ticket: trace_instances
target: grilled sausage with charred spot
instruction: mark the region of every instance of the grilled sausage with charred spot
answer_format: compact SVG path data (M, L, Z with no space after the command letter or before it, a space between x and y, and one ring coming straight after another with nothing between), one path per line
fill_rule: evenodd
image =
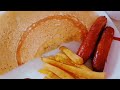
M99 42L96 50L95 53L94 57L92 62L93 70L97 71L101 71L102 72L104 68L106 60L107 60L107 58L110 48L113 38L114 34L114 29L110 27L106 27L101 38Z
M107 18L105 16L101 16L97 18L97 19L91 27L89 32L88 33L86 37L82 43L77 53L79 56L83 58L84 62L85 63L90 57L93 52L97 42L99 36L101 31L102 31L105 26L107 22Z

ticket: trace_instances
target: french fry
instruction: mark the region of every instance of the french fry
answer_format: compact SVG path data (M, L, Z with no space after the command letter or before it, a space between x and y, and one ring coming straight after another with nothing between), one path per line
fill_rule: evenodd
M57 67L53 66L49 64L45 64L46 68L57 75L58 76L62 79L73 79L75 78L68 73ZM56 61L55 60L55 62L56 62Z
M93 71L91 69L84 65L79 65L75 64L76 67L83 69L87 71Z
M81 68L79 68L72 66L61 63L56 61L44 58L42 58L43 61L47 63L55 66L59 68L61 68L61 69L73 74L73 75L77 76L81 78L81 77L89 79L104 79L105 77L105 73L103 72L97 72L85 70ZM57 75L57 74L56 73L56 75Z
M60 77L59 77L55 74L51 72L48 72L50 73L46 76L52 79L60 79Z
M79 56L77 55L67 48L63 46L59 48L62 52L66 54L74 63L79 64L83 64L83 59Z
M40 69L39 72L45 74L46 74L48 75L43 78L47 79L60 79L60 77L59 77L46 68L42 68L44 69Z
M47 68L43 68L44 69L40 69L38 72L45 74L48 74L50 72Z
M52 79L46 76L42 79Z
M46 68L42 68L44 69L40 69L39 72L45 74L46 74L48 75L43 78L45 79L60 79L60 77L59 77ZM76 80L77 79L80 77L74 76ZM86 79L82 77L81 77L80 79Z
M75 65L73 63L69 58L69 57L62 53L58 53L55 57L55 60L62 63L70 65Z
M69 57L68 57L64 54L63 53L59 53L55 56L55 60L62 63L69 65L74 66L87 70L91 71L92 70L87 67L88 66L83 65L79 65L74 63L74 62L69 59Z
M46 68L42 68L44 69L40 69L39 71L40 73L47 74L51 72ZM75 75L72 74L72 77L73 75L75 79L84 79L86 78L80 77L79 77ZM45 77L51 79L51 77L47 76ZM48 58L42 58L45 59L50 59Z
M81 65L73 64L70 60L71 64L66 62L62 62L61 60L61 64L62 63L73 66L80 68L85 70L92 71L92 70L88 68L88 67L84 65ZM45 59L49 59L47 58L42 58L40 59L44 61ZM50 60L52 60L51 58Z
M52 77L46 76L42 79L55 79Z
M55 56L48 56L47 58L54 60L55 60Z
M51 72L50 74L44 77L44 79L61 79L53 73Z

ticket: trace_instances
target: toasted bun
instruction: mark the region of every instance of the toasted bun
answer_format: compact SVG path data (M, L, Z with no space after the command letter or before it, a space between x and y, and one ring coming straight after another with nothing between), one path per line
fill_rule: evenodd
M16 58L16 51L17 45L16 47L16 42L18 42L17 37L20 37L18 36L17 35L17 31L16 33L17 25L14 13L12 12L8 13L7 13L1 16L0 19L0 41L1 39L0 44L0 74L2 74L9 71L18 66L18 64Z
M25 31L29 25L30 26L33 22L34 23L40 20L41 19L45 18L49 16L60 15L69 15L77 17L86 27L88 29L89 31L89 29L97 17L96 13L95 13L92 11L17 11L13 13L17 14L16 15L16 19L18 24L18 29L21 30Z
M79 41L81 37L82 36L80 31L84 31L89 30L90 27L97 17L93 12L81 12L75 11L77 12L71 11L28 11L29 12L23 11L18 11L14 12L8 12L0 16L0 41L1 39L0 46L0 74L7 72L18 66L18 64L21 64L26 62L34 58L34 56L38 57L39 56L43 53L48 51L54 48L57 48L61 43L73 40ZM73 23L68 20L59 20L51 19L36 25L34 29L34 22L35 24L38 22L50 16L54 16L58 15L68 15L72 16L76 18L80 21L81 25L82 28L78 28L73 25ZM26 34L27 38L23 38L26 32L27 32L31 29L29 28L32 28L32 33ZM51 42L54 40L56 42ZM20 47L20 45L21 41L22 43ZM46 49L44 51L44 48L48 48ZM73 39L68 39L71 38Z
M71 41L80 41L82 35L86 35L87 34L87 30L85 26L78 20L73 17L65 15L57 15L55 16L49 16L46 18L42 19L39 21L30 26L27 30L23 35L19 45L18 47L17 56L19 64L21 64L33 59L35 55L37 56L39 56L45 52L46 51L50 50L54 48L57 48L61 43ZM36 54L37 52L37 55Z

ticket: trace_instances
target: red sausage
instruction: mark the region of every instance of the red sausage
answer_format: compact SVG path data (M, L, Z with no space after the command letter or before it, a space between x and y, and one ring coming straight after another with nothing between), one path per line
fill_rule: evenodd
M110 27L106 27L101 38L99 42L96 50L95 53L94 57L92 62L93 70L97 71L102 72L104 68L106 60L107 60L107 58L110 48L113 38L114 34L114 29Z
M91 27L89 32L88 33L86 37L82 43L77 53L79 56L83 58L84 62L85 63L90 57L93 52L97 42L99 36L105 26L107 22L107 18L104 16L100 16L100 18L99 16Z

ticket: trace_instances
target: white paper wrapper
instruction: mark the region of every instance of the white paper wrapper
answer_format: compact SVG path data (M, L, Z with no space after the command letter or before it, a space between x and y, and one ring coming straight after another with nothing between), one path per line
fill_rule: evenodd
M36 59L34 60L33 60L13 70L5 74L0 76L1 79L22 79L27 78L36 79L40 79L44 78L45 75L43 74L41 74L37 71L41 68L42 68L43 63L40 59ZM119 73L120 65L120 42L118 41L113 41L112 44L107 60L107 62L106 62L104 71L106 72L107 79L120 79L120 71ZM111 20L104 11L96 11L97 14L101 16L106 16L108 19L107 26L110 26L114 28L115 30L115 36L120 37L119 31L117 29ZM66 46L73 51L76 52L80 45L80 43L76 42L73 42L69 43L60 45L62 46L62 45ZM54 50L50 52L43 55L44 56L54 55L58 52L60 51L57 49L55 50Z

